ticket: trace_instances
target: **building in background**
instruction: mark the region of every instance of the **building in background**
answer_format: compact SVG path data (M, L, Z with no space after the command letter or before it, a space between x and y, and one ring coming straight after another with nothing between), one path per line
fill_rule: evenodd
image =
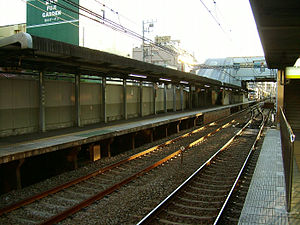
M276 86L277 88L276 82L248 82L247 85L248 92L248 96L249 100L259 99L270 98L276 98Z
M144 44L139 47L134 47L132 54L132 58L138 60L170 68L182 71L189 72L191 71L193 67L197 62L194 56L186 51L180 47L180 40L172 40L170 36L155 36L155 44Z

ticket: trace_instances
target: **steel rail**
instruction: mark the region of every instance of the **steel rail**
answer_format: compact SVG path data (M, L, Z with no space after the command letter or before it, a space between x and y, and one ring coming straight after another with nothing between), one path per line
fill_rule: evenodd
M71 215L86 207L96 201L101 199L105 196L109 194L110 194L124 185L125 185L143 175L153 169L161 165L171 159L183 153L183 151L187 151L190 148L202 141L203 141L215 133L228 126L232 122L230 122L217 129L216 130L202 137L188 145L183 149L178 150L175 152L160 160L139 172L114 185L107 189L95 195L88 199L83 201L76 205L56 215L41 223L39 224L44 225L48 225L56 223L61 221ZM249 121L245 126L247 126L251 122ZM241 131L240 131L235 135L239 135Z
M244 170L249 159L257 144L259 139L260 139L261 134L264 128L265 122L266 121L265 118L261 112L263 119L262 117L262 122L261 122L259 131L253 144L250 150L246 159L243 164L242 168L240 169L239 173L236 178L234 183L232 186L230 191L217 216L213 224L213 225L217 225L222 214L233 192L240 178L240 177Z
M164 147L184 138L201 131L202 130L214 125L224 120L242 113L250 109L243 109L245 110L229 115L229 116L210 123L203 126L187 133L173 139L167 141L159 145L157 145L146 150L129 157L114 164L107 166L89 174L85 176L75 179L63 184L56 187L30 197L12 204L7 206L0 209L0 216L6 213L8 213L21 207L25 206L43 198L56 193L62 190L72 186L89 179L103 173L119 166L125 163L145 155L158 149ZM222 128L211 133L211 135L226 127L223 124ZM196 144L201 141L195 143L191 143L191 147ZM234 120L230 121L233 122Z
M191 180L201 171L207 166L210 165L211 161L222 151L226 149L233 141L236 137L240 135L248 126L252 121L252 119L250 119L246 125L242 128L226 143L213 155L204 163L188 178L177 188L166 198L150 212L141 220L136 224L139 225L150 224L151 220L162 211L165 206L174 198L179 191L183 189L187 183Z

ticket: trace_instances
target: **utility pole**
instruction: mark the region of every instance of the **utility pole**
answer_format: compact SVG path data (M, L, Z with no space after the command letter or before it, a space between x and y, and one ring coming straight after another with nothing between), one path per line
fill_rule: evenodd
M145 38L145 32L149 33L150 32L150 28L153 28L154 26L154 22L157 22L152 20L150 21L144 21L143 19L142 24L142 61L145 61L145 54L144 50ZM147 25L149 26L146 26Z

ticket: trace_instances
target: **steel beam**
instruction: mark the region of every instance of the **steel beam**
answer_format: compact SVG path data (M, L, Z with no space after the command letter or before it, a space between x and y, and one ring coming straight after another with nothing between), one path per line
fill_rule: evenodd
M173 92L173 110L175 113L176 109L176 85L172 84Z
M76 120L76 124L79 128L81 125L81 117L80 100L80 74L76 74L75 77L75 102Z
M157 84L153 83L153 114L156 115L156 90L155 85Z
M139 109L140 117L144 116L143 115L143 81L140 81L140 87L139 89L140 99Z
M167 86L168 85L164 84L164 112L167 113Z
M107 123L107 114L106 99L106 78L104 77L102 77L102 114L104 123Z
M180 85L180 99L181 111L184 111L183 98L184 97L183 94L183 87L184 86Z
M45 132L46 131L45 114L45 91L44 80L44 76L45 72L44 71L40 71L39 74L39 129L41 132Z
M123 109L124 119L127 120L127 96L126 83L126 79L123 79Z

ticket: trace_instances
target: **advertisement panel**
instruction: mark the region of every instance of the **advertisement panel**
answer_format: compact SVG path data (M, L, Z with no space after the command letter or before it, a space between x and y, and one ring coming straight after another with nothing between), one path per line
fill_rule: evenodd
M59 0L27 0L27 33L37 36L65 42L76 45L79 45L79 9L74 5L79 4L79 0L72 0L72 2L76 4L71 5L67 3L69 1Z

